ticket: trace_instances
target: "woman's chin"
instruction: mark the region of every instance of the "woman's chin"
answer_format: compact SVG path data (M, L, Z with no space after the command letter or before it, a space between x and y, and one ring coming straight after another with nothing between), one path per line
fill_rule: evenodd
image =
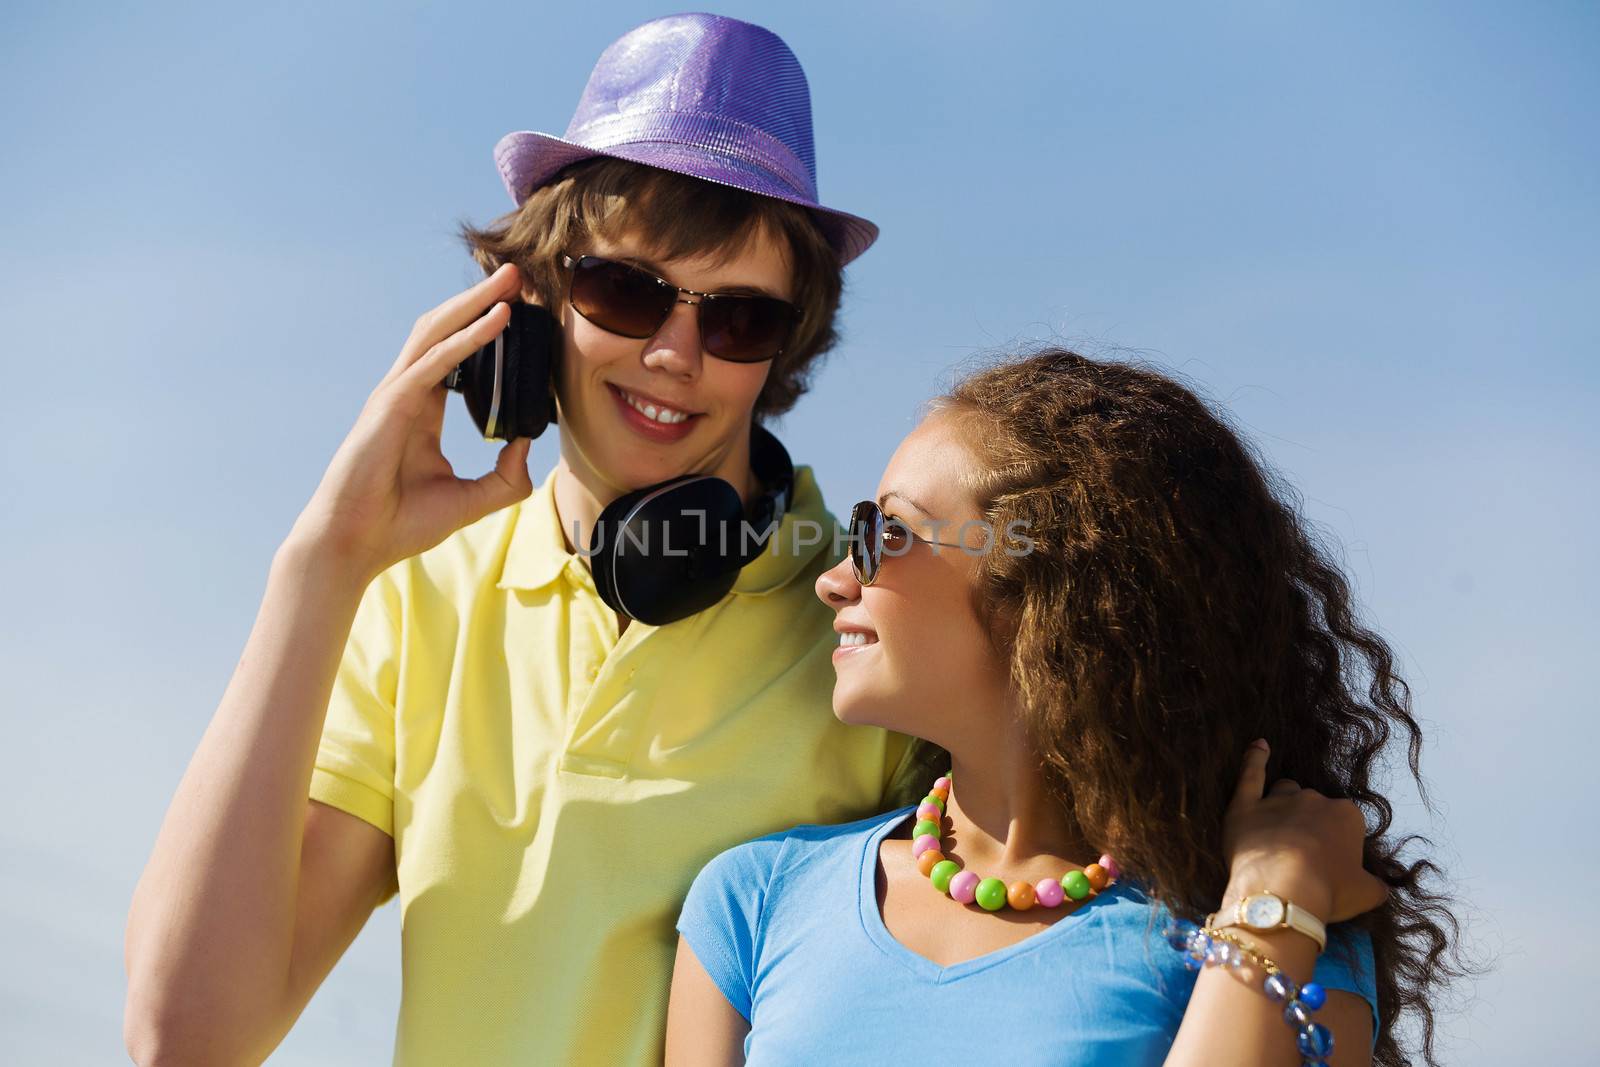
M893 730L901 729L892 723L893 716L886 713L881 701L856 698L847 693L842 693L836 688L833 701L833 710L836 718L844 724L856 726L873 726Z

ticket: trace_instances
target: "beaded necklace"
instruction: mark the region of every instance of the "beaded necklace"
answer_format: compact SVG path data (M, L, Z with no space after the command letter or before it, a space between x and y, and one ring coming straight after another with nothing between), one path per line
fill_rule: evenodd
M1083 869L1068 871L1060 879L1046 878L1035 884L1018 880L1008 885L999 878L983 878L945 857L941 849L942 826L954 771L936 780L928 795L919 803L912 835L912 854L920 873L929 879L935 889L964 904L976 903L986 911L995 912L1009 906L1016 911L1027 911L1036 904L1046 908L1058 907L1066 898L1077 902L1096 895L1118 879L1119 869L1109 852Z

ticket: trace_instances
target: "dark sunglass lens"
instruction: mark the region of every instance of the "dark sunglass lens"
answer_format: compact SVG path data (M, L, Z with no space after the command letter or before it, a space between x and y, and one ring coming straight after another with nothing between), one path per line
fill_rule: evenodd
M895 555L901 554L909 548L910 542L910 532L897 520L884 520L881 537L884 548L888 553Z
M699 310L703 343L707 352L721 359L739 362L758 362L773 358L785 345L795 316L793 306L775 298L731 295L702 300Z
M651 337L664 321L674 301L675 293L647 273L631 266L592 257L583 257L573 271L570 298L573 307L587 319L603 329L632 338Z
M851 517L850 557L857 580L864 585L873 582L880 561L881 514L872 502L861 502L853 509Z

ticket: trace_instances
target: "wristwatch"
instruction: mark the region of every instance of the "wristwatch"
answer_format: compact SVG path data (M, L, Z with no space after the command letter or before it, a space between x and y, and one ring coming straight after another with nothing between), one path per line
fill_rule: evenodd
M1316 942L1320 952L1326 949L1326 928L1324 922L1305 910L1268 890L1246 896L1231 909L1232 917L1222 925L1236 925L1259 931L1291 929L1301 932ZM1225 912L1220 911L1207 916L1207 925L1212 927Z

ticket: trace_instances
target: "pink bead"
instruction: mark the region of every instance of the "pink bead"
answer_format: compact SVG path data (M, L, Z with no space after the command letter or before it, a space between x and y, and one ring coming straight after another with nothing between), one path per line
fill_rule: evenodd
M1099 858L1099 864L1107 873L1110 880L1114 881L1118 879L1120 875L1120 870L1110 854L1106 853Z
M980 881L979 877L971 871L963 870L952 877L949 886L949 893L952 898L964 904L972 903L975 898L975 891Z
M1058 880L1051 878L1047 878L1037 883L1035 887L1035 903L1048 908L1058 907L1064 899L1064 891Z
M951 784L951 781L948 777L942 776L937 779L933 785L933 789L944 789L948 790Z
M929 834L923 834L913 842L913 855L914 859L930 849L940 849L940 842L938 838Z
M943 818L943 814L937 806L931 803L924 803L917 809L916 814L918 820L925 819L929 819L939 823Z

